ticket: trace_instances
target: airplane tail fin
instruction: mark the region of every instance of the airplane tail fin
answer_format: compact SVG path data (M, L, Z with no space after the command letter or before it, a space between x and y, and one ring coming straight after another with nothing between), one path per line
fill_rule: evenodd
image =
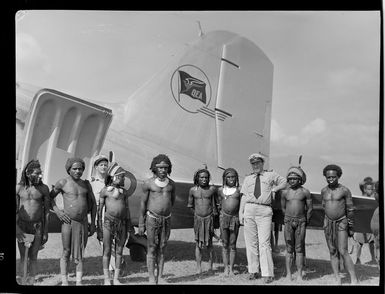
M236 168L243 177L248 171L247 156L257 150L269 156L273 65L261 49L248 39L228 31L213 31L188 46L187 50L172 62L141 89L128 98L124 108L114 110L114 120L112 124L116 136L127 138L123 146L109 146L120 159L128 151L131 155L128 161L141 170L148 170L148 162L158 153L168 154L175 163L175 172L182 181L191 179L191 171L205 163L213 174L213 178L220 182L223 169L229 167Z

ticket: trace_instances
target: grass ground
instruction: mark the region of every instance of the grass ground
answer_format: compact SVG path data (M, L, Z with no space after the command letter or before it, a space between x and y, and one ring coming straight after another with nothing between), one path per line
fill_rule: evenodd
M197 275L194 251L195 245L193 238L193 229L186 229L172 230L168 244L164 269L165 279L163 283L171 285L175 284L188 285L263 285L261 279L250 281L248 279L246 255L243 232L243 227L241 227L237 244L237 256L235 268L236 275L229 277L222 276L223 268L220 243L214 243L214 270L209 273L207 260L208 256L204 252L202 265L204 273ZM275 279L270 285L334 285L334 281L328 251L323 232L319 230L307 230L306 243L307 267L303 282L288 281L285 276L285 247L283 237L283 232L280 232L278 244L279 252L273 254ZM49 239L44 249L39 252L37 280L36 285L42 286L47 285L61 285L59 261L62 248L60 234L54 233L49 235ZM84 263L84 275L83 280L85 285L103 285L102 250L94 235L89 239L86 250L86 255ZM369 245L365 244L362 251L361 259L362 265L355 265L356 272L360 285L378 286L380 272L376 265L370 263ZM123 253L128 266L127 273L120 280L123 284L132 285L148 284L148 276L145 262L134 262L130 260L129 251L126 247ZM69 280L70 285L75 285L75 267L71 262ZM19 283L22 274L19 259L19 254L17 253L16 278ZM350 278L348 272L344 271L341 274L343 285L350 285ZM295 266L293 270L296 279ZM355 261L354 253L351 258Z

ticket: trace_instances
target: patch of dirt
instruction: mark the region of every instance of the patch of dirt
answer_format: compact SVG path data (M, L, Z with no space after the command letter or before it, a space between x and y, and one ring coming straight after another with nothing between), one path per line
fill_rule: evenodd
M243 234L243 227L241 227L237 243L237 255L235 269L236 275L224 277L220 243L214 241L214 271L208 272L208 257L207 252L203 251L202 274L196 275L195 246L193 229L184 229L172 230L166 251L164 270L164 280L159 284L175 285L173 284L190 285L263 285L262 279L250 281L248 278L246 253ZM327 247L323 231L319 230L307 230L306 243L307 266L305 272L304 281L299 282L295 281L297 273L294 265L292 269L294 281L286 280L285 265L285 246L282 232L280 232L278 244L279 252L273 254L275 279L270 285L334 285L334 281ZM36 285L42 286L61 285L59 260L62 252L61 233L51 233L44 249L39 252L38 260L37 279ZM85 285L103 285L102 249L94 234L88 241L84 263L84 272L83 281ZM127 272L119 280L125 285L141 285L148 284L148 274L145 262L132 262L129 253L129 249L125 248L123 254L127 264ZM360 285L366 285L379 286L379 273L377 265L369 264L370 256L368 244L365 244L362 250L361 265L355 265L356 272ZM72 261L69 267L69 285L75 285L75 267ZM19 254L17 249L16 264L16 278L19 283L22 275ZM341 271L342 285L350 285L350 275L345 271ZM352 260L356 258L353 253ZM351 245L349 241L349 250Z

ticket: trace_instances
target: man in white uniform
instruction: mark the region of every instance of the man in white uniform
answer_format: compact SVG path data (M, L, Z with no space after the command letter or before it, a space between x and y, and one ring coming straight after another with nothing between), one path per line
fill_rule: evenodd
M250 274L249 279L254 279L258 278L261 270L262 277L265 283L271 283L274 278L274 269L270 239L271 235L271 229L273 210L271 205L277 191L285 188L287 184L286 179L273 171L268 171L263 169L265 160L264 156L258 153L254 153L248 157L253 171L250 175L246 176L242 185L241 192L242 197L240 206L239 217L240 223L244 225L244 234L248 266L248 270Z

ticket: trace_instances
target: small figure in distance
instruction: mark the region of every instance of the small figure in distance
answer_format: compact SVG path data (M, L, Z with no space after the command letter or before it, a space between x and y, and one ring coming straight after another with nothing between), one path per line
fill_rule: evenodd
M361 254L362 248L365 243L368 243L371 257L371 259L370 263L376 264L377 262L375 256L374 241L374 237L373 233L367 233L355 232L353 236L353 238L355 242L354 246L356 255L356 260L355 264L361 264ZM374 198L375 196L375 183L371 181L367 181L362 184L363 190L363 196ZM361 183L360 186L361 188Z
M380 268L380 236L379 215L379 207L378 205L373 214L370 225L372 233L373 233L374 237L374 249L375 257L377 264L379 270ZM379 181L375 182L375 189L376 193L375 194L375 198L378 203L379 199L380 193Z

